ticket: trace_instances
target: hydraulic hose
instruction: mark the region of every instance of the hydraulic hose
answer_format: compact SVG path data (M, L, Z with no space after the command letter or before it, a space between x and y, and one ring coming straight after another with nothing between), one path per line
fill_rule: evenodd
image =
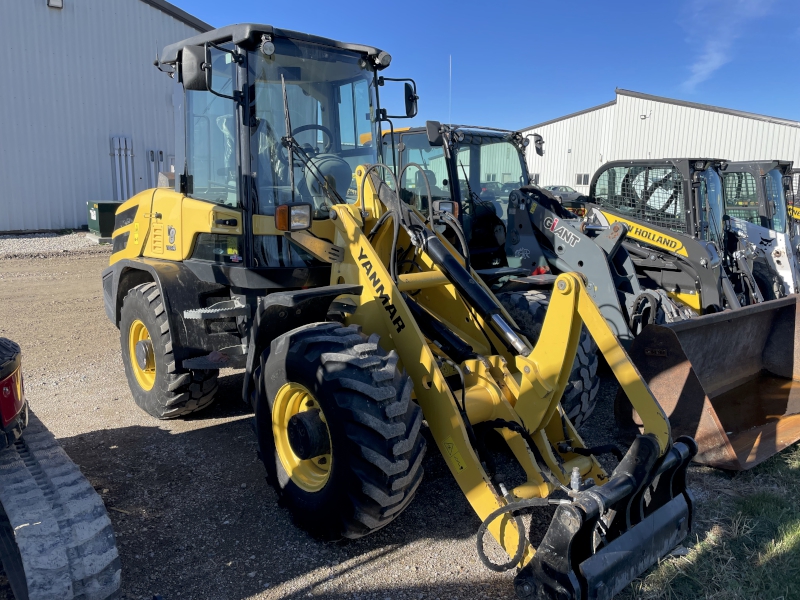
M471 269L470 259L470 252L466 238L460 223L451 213L446 212L442 212L441 215L444 220L449 224L456 234L462 247L462 252L465 262L465 268L468 273Z

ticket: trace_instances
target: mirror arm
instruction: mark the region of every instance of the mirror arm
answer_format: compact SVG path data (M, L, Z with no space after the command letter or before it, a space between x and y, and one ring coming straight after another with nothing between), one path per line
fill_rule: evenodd
M213 90L211 78L212 64L208 62L203 62L200 66L202 70L206 72L206 85L209 92L218 97L231 100L239 105L243 105L244 99L244 94L240 91L234 90L232 95L223 94ZM206 42L205 47L207 56L209 55L208 48L210 46L222 52L230 54L234 63L241 64L244 62L244 56L233 51L223 48L212 42Z

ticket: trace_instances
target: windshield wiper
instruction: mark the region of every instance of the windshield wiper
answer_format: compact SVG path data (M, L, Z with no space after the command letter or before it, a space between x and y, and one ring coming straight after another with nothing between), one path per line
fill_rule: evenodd
M332 204L347 203L336 190L331 188L319 169L302 147L297 142L292 134L291 124L284 74L281 75L283 99L283 106L286 130L286 134L281 140L283 146L287 148L289 161L290 183L292 191L292 202L295 203L294 156L296 152L303 161L304 165L313 175Z
M463 163L459 160L459 165L461 168L465 178L465 180L470 198L477 200L478 203L485 203L478 194L473 191L470 185L468 176Z

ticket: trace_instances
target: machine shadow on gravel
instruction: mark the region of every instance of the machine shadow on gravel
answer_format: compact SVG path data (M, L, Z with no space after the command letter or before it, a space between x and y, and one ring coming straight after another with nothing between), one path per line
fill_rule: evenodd
M274 491L266 483L264 469L256 454L257 446L249 417L175 434L157 426L136 426L96 431L58 440L101 495L112 519L122 562L122 592L142 596L159 593L167 600L180 590L182 597L244 599L297 578L324 579L313 571L335 564L369 571L396 550L423 539L466 539L472 537L479 523L439 454L429 452L424 461L425 476L414 501L396 521L372 535L355 541L323 542L315 540L292 523L289 511L279 507ZM195 422L247 413L246 406L232 398L191 419ZM239 386L238 375L229 376L231 386Z

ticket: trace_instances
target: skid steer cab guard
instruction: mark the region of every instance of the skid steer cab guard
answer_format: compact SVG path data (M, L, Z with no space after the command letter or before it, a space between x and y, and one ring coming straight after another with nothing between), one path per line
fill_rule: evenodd
M739 238L747 242L762 259L756 263L754 272L765 299L773 299L797 293L800 285L798 278L800 272L796 234L796 219L789 207L789 199L793 197L792 161L762 161L724 162L720 169L724 185L726 212L730 229Z
M238 25L215 30L164 49L160 67L172 71L183 88L175 190L148 190L129 200L118 211L111 264L102 277L108 316L119 326L123 361L135 401L156 418L174 418L205 407L213 400L219 368L245 367L243 399L253 406L260 455L271 483L298 525L322 539L357 538L387 526L410 504L423 478L424 420L458 485L482 522L476 543L479 557L493 571L521 568L514 583L520 598L609 598L672 549L690 530L693 510L684 475L697 446L688 438L672 441L669 422L591 298L582 277L567 272L554 281L554 294L534 348L473 269L436 228L447 208L429 201L427 215L401 201L397 179L384 159L379 125L391 118L380 108L378 90L388 79L378 74L390 61L381 50L258 25ZM587 448L559 406L585 324L642 419L642 433L624 455L615 445ZM521 515L557 504L556 514L538 550L531 545ZM499 478L486 436L500 435L520 468L512 480ZM483 541L488 532L509 557L503 561L490 560ZM618 468L606 474L596 457L606 452L619 456ZM413 81L403 88L408 117L417 110Z

